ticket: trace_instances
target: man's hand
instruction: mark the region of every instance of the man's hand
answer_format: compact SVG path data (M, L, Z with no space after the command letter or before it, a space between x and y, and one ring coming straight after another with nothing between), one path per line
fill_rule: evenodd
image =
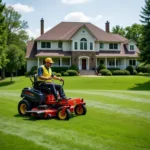
M61 78L59 78L60 81L65 81Z
M53 78L51 77L47 77L46 81L47 80L51 80Z

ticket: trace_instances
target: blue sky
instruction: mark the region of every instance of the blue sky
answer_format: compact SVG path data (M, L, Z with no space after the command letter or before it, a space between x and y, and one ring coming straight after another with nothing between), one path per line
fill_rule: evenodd
M46 31L62 21L71 21L90 22L102 29L105 30L105 24L107 20L110 22L110 31L113 26L118 25L122 26L123 27L130 26L134 23L140 23L140 19L139 14L140 16L141 7L144 7L146 1L142 0L1 0L8 6L10 5L17 11L22 14L22 20L24 20L28 22L29 27L27 30L30 36L36 37L40 35L40 19L44 17L44 23L45 23L44 27Z

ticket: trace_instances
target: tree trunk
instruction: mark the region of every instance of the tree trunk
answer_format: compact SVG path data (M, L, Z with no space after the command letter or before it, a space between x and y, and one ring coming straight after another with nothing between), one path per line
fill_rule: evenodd
M4 79L5 79L5 68L3 67L1 71L1 78Z
M11 81L12 83L12 78L13 74L11 71Z

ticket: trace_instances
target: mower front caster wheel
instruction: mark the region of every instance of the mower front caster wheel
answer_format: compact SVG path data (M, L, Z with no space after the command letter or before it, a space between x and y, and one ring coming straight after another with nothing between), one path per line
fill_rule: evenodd
M63 110L63 108L59 108L57 112L57 118L61 120L69 120L71 116L71 113L69 109Z

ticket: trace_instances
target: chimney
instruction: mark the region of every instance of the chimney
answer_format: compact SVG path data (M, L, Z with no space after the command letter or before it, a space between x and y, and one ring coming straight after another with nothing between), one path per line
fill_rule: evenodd
M41 20L41 36L44 32L44 21L42 17Z
M110 33L109 32L109 23L108 20L105 24L105 28L106 32Z

